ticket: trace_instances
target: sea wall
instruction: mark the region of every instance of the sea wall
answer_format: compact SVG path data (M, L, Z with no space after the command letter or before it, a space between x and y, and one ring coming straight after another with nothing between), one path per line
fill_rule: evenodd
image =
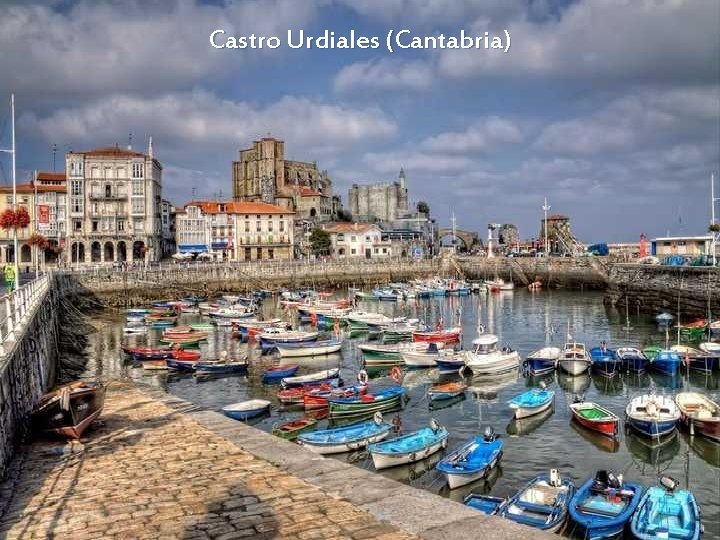
M442 272L443 260L429 260L415 261L406 259L402 260L323 262L303 262L293 261L281 262L208 264L196 265L168 264L124 271L108 268L68 273L78 288L89 291L107 305L117 307L141 305L154 300L173 298L190 294L198 294L209 296L226 293L241 293L261 289L316 287L325 288L352 286L367 288L394 281L402 281L420 277L430 277Z
M545 287L581 289L589 288L594 289L605 289L608 284L608 271L612 263L608 258L592 257L570 258L542 258L522 257L518 258L498 257L489 258L485 257L458 257L456 261L456 265L468 279L477 280L491 279L499 277L507 281L512 281L519 286L525 286L534 281L538 280L542 282Z
M679 307L682 322L697 317L706 317L709 308L713 314L720 314L720 268L694 267L679 267L655 265L625 264L616 264L611 267L609 277L609 285L605 295L605 303L622 307L627 304L631 309L656 314L665 310L676 315Z

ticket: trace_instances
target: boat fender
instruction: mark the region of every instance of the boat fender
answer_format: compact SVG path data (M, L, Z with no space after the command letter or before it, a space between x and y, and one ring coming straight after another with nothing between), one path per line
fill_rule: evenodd
M417 459L416 453L414 452L412 452L409 456L410 461L413 462Z
M433 431L436 432L441 428L441 426L436 419L432 418L430 421L430 426Z
M441 448L445 449L447 447L448 441L447 443L447 438L446 438L441 441Z
M358 381L362 386L366 386L368 382L368 375L366 370L362 369L363 370L360 370L357 376Z
M378 411L373 415L373 419L376 424L379 425L383 423L383 416L381 412L379 411Z

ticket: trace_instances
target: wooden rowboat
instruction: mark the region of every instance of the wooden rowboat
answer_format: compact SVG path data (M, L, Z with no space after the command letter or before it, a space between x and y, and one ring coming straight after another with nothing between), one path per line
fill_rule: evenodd
M302 433L311 432L317 423L317 420L313 418L303 418L286 422L273 428L272 430L272 434L287 440L294 440Z
M459 382L449 382L445 383L437 383L432 385L428 392L428 397L431 401L449 399L457 396L463 393L467 387L465 383Z
M683 392L675 395L675 401L681 414L681 422L694 432L720 442L720 406L703 394L692 392Z
M52 433L71 439L79 439L85 431L100 414L103 408L106 388L101 384L89 384L79 381L61 387L43 396L32 414L32 423L35 428L46 433Z
M612 412L592 402L578 402L570 405L573 418L576 422L586 428L600 433L607 436L614 437L618 434L619 418Z

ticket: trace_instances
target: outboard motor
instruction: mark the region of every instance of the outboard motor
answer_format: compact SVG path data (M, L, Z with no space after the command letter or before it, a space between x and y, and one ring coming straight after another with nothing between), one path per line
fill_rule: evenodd
M604 492L609 486L610 482L608 472L605 470L597 470L596 474L591 487L591 491L597 493Z
M496 435L492 427L491 426L487 426L484 431L483 435L485 442L491 442L495 440L496 439Z
M667 476L662 476L659 481L660 485L669 493L672 493L679 486L679 482L671 477Z
M619 480L613 473L609 472L607 475L608 485L608 487L612 488L617 489L621 488L621 483Z
M556 469L551 469L550 471L550 475L549 484L554 487L560 487L562 484L559 474L558 470Z

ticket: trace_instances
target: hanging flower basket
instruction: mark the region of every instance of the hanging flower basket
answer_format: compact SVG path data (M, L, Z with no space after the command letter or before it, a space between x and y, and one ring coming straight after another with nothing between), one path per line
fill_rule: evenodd
M47 239L41 234L37 233L33 233L29 238L27 242L29 246L35 246L41 249L47 247L48 243Z
M27 209L21 207L16 210L7 209L0 214L0 227L6 230L16 228L24 228L28 226L30 222L30 217Z

